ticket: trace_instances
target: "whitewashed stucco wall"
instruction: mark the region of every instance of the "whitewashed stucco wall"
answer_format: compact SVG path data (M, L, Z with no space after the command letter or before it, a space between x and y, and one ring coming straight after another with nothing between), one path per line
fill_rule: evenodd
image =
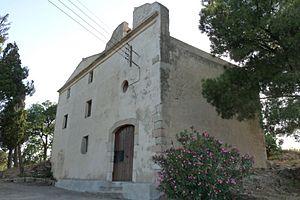
M148 27L132 37L127 41L137 53L133 58L134 62L138 64L140 68L133 65L130 67L128 63L119 53L123 54L122 50L114 54L100 64L97 64L94 68L94 79L92 83L88 84L88 74L83 77L70 86L71 90L71 94L68 100L66 96L66 90L60 94L58 107L52 158L54 177L60 179L97 179L110 181L113 167L113 140L112 133L114 125L129 122L134 122L136 126L135 135L135 139L133 169L133 181L144 182L151 182L155 178L153 170L153 164L151 159L155 145L155 141L151 134L154 127L153 117L159 110L158 108L161 102L160 91L160 39L161 31L160 16L158 15ZM86 135L89 135L89 145L87 154L80 154L81 138ZM92 113L91 117L85 118L85 103L92 98ZM68 125L67 129L62 129L62 121L65 114L69 114ZM130 86L124 94L121 86L124 80L128 80ZM151 12L158 10L161 6L157 5Z

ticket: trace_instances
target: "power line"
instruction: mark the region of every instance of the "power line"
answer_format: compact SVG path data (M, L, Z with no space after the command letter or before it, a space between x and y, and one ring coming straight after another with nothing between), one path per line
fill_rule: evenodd
M135 51L133 49L131 44L130 46L127 42L126 44L125 51L121 48L120 50L125 54L125 57L124 58L129 62L130 68L132 65L133 64L139 68L139 65L134 62L132 58L132 53L136 54L138 56L140 55ZM106 30L87 14L80 8L70 0L68 0L71 4L77 8L82 13L92 21L96 24L104 31L108 34L109 34ZM105 23L100 20L97 16L82 3L78 0L77 1L78 3L87 10L103 24L105 25ZM112 42L111 43L112 46L120 40L116 39L112 34L111 38ZM107 44L109 47L109 42Z
M93 29L105 38L107 37L104 35L93 26L79 15L64 3L60 0L58 0L59 2L69 10L83 21Z
M74 3L70 0L68 0L71 4L77 8L82 13L92 21L98 26L105 32L110 36L110 33L103 27L93 19ZM76 1L79 2L81 6L82 6L95 16L103 25L105 23L103 22L91 11L86 7L88 6L86 6L78 0ZM118 42L119 40L112 35L111 38L112 42L111 40L112 45L110 46L112 46ZM126 52L125 51L121 49L122 52L126 54ZM106 37L107 41L108 40L110 39ZM101 35L103 35L102 33ZM108 45L109 47L109 44Z
M59 2L74 14L87 24L97 32L103 36L105 38L109 40L108 38L99 31L93 26L84 19L72 9L65 4L60 0L58 0ZM110 45L109 42L107 43L108 47L111 47L119 41L112 36L112 41ZM125 54L127 53L121 48L120 50ZM105 41L104 44L106 44ZM121 55L120 52L119 54Z
M112 42L110 44L109 42L107 43L100 38L98 36L83 25L62 9L54 3L52 1L48 0L48 2L49 2L58 9L74 21L90 33L92 34L98 39L109 47L111 47L115 45L119 40L113 37L113 34L111 38ZM130 67L133 64L139 67L132 59L132 52L133 52L138 55L132 48L132 46L127 43L125 44L129 46L130 46L131 51L128 51L129 50L126 46L125 48L127 51L125 51L122 49L123 47L116 51L118 54L130 63ZM107 38L107 37L100 32L92 25L84 19L82 17L69 7L60 0L58 0L61 4L82 20L84 22L100 34L104 37ZM77 6L72 1L68 0L74 6L78 9L87 17L95 23L102 29L106 32L109 33L96 22ZM77 0L79 3L87 9L89 9L87 7L83 5L80 1ZM118 51L120 50L125 54L124 56ZM116 42L115 44L113 41L114 39Z
M55 4L50 0L47 1L50 3L66 15L82 27L87 31L97 38L98 39L104 43L105 43L102 39L92 32L87 28L71 16Z
M109 29L109 26L104 23L98 16L97 18L97 15L92 12L89 8L84 5L81 1L77 0L76 0L80 5L84 7L87 11L95 17L105 26L107 26L105 27Z
M47 1L49 2L59 10L62 12L78 24L82 27L87 31L97 38L98 39L104 44L106 44L106 42L99 37L94 33L87 28L71 16L62 9L56 5L56 4L49 0ZM118 51L116 51L120 56L127 60L128 59L124 56ZM125 55L126 53L125 51L121 49L123 53L124 51ZM114 45L113 43L112 45Z
M67 0L80 11L82 12L80 13L82 13L92 21L100 28L106 33L109 35L111 34L103 27L93 19L80 8L70 0Z

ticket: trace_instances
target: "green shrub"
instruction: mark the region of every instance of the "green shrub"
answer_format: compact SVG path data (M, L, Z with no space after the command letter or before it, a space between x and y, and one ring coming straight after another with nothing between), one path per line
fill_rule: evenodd
M238 188L243 177L250 173L249 171L253 164L253 158L247 155L241 155L237 149L220 141L213 138L206 133L200 134L193 129L190 133L186 131L179 134L177 138L181 145L179 148L172 148L168 150L163 154L153 156L153 161L161 167L159 174L159 184L158 189L165 193L170 198L184 200L184 199L203 200L226 199L231 199L231 189Z
M282 150L281 147L282 141L278 141L280 142L277 144L276 139L277 138L273 136L269 133L265 133L265 141L267 156L268 158L275 157L276 157L281 154Z

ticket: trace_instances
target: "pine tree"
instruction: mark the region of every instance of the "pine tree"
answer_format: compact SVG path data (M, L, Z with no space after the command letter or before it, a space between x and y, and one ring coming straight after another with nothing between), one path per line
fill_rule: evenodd
M23 170L21 155L21 145L23 142L25 129L26 119L26 114L24 110L25 106L25 99L26 95L31 95L34 91L33 81L26 81L28 74L28 70L26 67L22 67L20 57L16 43L8 43L2 54L0 61L0 135L1 147L9 150L8 157L8 168L12 167L11 166L12 160L12 151L14 150L18 155L21 174Z
M275 135L293 135L297 138L300 134L300 16L300 0L250 0L246 1L234 0L202 0L204 7L201 11L200 16L200 30L209 36L211 43L212 54L219 56L226 55L238 64L238 67L230 67L219 77L212 79L208 79L203 82L203 94L207 101L216 107L216 111L224 118L236 118L240 120L255 118L259 112L263 119L262 122L266 131Z
M8 17L9 15L7 14L3 16L0 16L0 53L2 49L2 47L1 49L3 43L4 43L7 38L8 33L7 32L9 29L9 25L11 24L7 23Z

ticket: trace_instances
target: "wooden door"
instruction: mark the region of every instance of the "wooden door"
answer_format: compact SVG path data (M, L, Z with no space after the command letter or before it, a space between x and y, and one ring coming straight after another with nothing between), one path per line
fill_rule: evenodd
M113 181L132 181L133 158L134 142L134 126L130 125L120 128L115 134L114 156L113 178Z

